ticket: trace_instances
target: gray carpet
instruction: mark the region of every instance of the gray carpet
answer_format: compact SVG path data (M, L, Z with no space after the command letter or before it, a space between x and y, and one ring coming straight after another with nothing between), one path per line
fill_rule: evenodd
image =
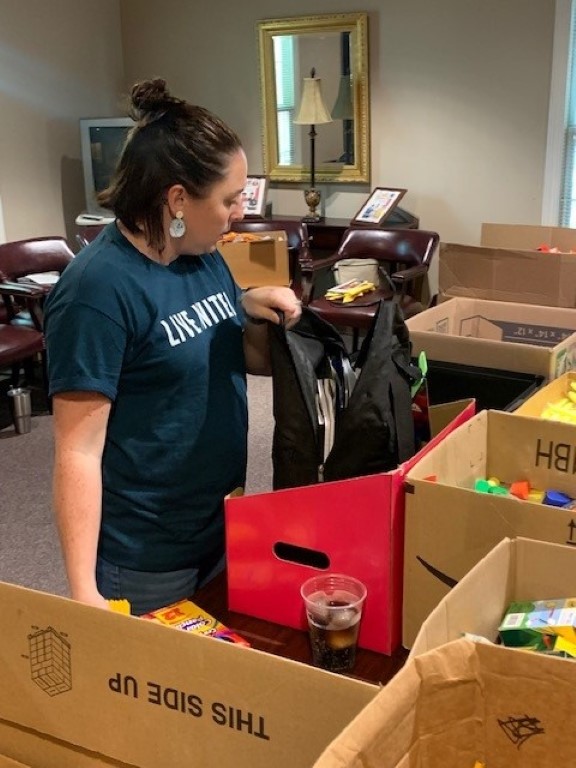
M67 595L67 585L52 512L51 493L51 481L53 458L52 417L48 415L33 415L31 433L19 435L15 433L13 427L0 422L0 580L60 595ZM273 429L271 387L271 379L250 376L248 384L250 421L248 470L246 493L255 493L270 490L272 474L271 459L271 442Z

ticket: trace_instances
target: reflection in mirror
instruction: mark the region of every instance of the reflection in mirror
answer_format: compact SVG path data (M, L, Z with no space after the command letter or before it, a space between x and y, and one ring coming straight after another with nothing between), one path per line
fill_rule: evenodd
M369 160L367 14L357 13L264 21L259 23L260 57L264 128L264 163L266 175L277 181L307 181L310 165L309 126L295 124L294 120L301 97L303 80L313 68L322 82L322 95L332 117L331 122L317 126L316 153L316 180L327 182L369 182Z

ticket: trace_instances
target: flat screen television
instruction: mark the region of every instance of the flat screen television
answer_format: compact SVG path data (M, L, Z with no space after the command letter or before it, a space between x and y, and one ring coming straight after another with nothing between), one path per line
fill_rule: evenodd
M80 118L81 153L83 167L86 202L86 213L95 216L111 216L111 212L98 206L96 198L97 193L106 188L109 184L129 131L134 123L129 117L116 117L114 118Z

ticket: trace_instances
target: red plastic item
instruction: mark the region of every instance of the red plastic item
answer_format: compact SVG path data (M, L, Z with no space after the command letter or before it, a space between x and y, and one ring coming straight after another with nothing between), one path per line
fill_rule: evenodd
M367 592L359 638L361 647L387 654L392 654L401 642L404 529L404 477L409 470L442 439L474 414L473 402L414 457L394 471L363 477L228 499L225 503L227 552L228 609L305 631L307 626L300 590L301 584L310 577L326 570L356 577L365 583Z
M511 484L509 490L510 494L520 499L524 500L528 499L531 488L529 481L516 481Z

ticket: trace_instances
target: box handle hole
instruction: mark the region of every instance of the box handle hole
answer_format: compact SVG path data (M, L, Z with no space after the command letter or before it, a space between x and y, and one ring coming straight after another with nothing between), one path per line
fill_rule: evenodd
M324 570L330 568L330 558L324 553L319 551L282 542L276 542L273 547L274 554L281 560L291 562Z

